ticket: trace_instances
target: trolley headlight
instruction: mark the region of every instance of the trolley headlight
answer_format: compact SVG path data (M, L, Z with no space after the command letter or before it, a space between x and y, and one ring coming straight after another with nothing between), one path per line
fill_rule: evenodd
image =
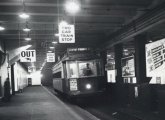
M86 84L86 89L88 89L88 90L92 88L92 85L90 84Z

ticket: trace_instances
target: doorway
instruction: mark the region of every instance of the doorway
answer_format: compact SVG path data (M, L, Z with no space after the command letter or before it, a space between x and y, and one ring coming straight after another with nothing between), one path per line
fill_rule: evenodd
M11 65L11 83L12 91L12 95L15 95L15 86L14 73L14 65L15 64Z
M32 84L32 78L28 78L28 86L31 86Z

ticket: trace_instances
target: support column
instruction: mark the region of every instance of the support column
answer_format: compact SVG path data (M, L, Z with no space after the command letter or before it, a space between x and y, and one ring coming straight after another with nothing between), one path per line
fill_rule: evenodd
M122 71L121 60L122 56L123 46L122 44L118 44L116 45L115 46L115 68L117 72L116 81L116 83L123 83L122 75Z
M147 42L147 34L142 34L137 36L136 36L134 41L135 43L135 73L137 81L137 85L136 88L137 86L138 98L137 96L135 100L134 98L134 106L136 109L145 110L147 111L150 110L151 106L153 106L154 102L153 104L151 98L152 97L152 93L150 91L150 85L145 83L149 83L150 78L147 78L146 75L146 64L145 49L145 45Z
M107 51L103 51L100 53L102 60L103 58L103 67L105 79L106 82L107 80L107 71L105 71L105 65L107 62Z
M134 42L135 40L135 71L137 82L137 83L141 83L150 82L147 80L146 73L146 65L145 50L145 45L147 42L147 34L144 34L136 36Z

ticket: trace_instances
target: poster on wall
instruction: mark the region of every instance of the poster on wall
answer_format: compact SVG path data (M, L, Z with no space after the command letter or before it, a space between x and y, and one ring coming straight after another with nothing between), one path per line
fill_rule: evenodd
M123 58L122 59L121 63L122 61L122 77L134 77L135 75L135 67L134 56L131 56Z
M146 52L146 71L147 77L152 77L151 81L150 82L150 83L155 84L162 83L160 84L165 84L165 74L164 76L165 70L165 39L160 39L162 40L158 40L158 41L147 44L146 44L145 48ZM160 79L157 79L158 78Z
M107 77L108 83L116 83L116 70L108 70L107 73Z

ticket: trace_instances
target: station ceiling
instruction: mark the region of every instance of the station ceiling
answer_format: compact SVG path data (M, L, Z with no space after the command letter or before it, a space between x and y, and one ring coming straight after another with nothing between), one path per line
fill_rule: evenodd
M98 48L102 46L106 45L107 42L111 40L110 36L116 33L126 25L130 23L138 18L142 15L148 12L153 8L164 2L164 0L79 0L81 5L81 9L78 13L73 16L66 11L64 7L65 2L70 0L0 0L0 24L4 26L6 30L0 33L0 38L6 41L8 51L24 45L30 44L33 46L29 49L36 49L37 53L37 60L36 65L37 69L40 69L46 57L46 54L50 46L55 46L55 54L62 54L68 47L91 47ZM53 40L58 42L58 37L55 36L56 33L58 33L58 24L60 20L64 20L71 24L74 24L75 26L76 43L72 44L52 44ZM22 30L27 24L31 30L29 35L33 40L26 42L24 39L28 34ZM30 16L30 18L26 20L19 19L19 14L25 10ZM151 31L151 33L155 33L155 31Z

